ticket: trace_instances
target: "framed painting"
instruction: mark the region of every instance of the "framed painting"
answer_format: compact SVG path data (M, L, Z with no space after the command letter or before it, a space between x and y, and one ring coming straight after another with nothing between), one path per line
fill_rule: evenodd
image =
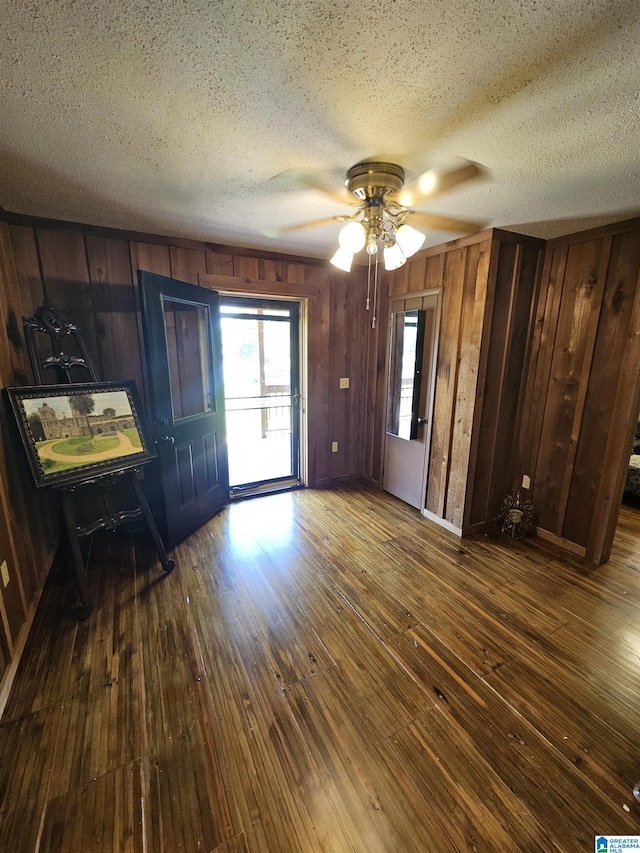
M82 482L104 474L133 468L155 457L155 450L141 414L142 410L135 383L131 381L6 388L5 393L13 410L36 486L63 485Z

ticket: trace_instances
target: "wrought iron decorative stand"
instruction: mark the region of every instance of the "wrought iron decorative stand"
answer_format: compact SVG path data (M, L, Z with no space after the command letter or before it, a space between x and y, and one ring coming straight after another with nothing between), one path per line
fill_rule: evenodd
M77 483L53 487L60 496L79 590L80 604L77 611L79 619L85 619L91 614L92 606L87 579L87 573L79 540L101 529L114 531L123 524L141 519L145 522L151 536L163 569L167 574L173 570L175 563L168 556L141 486L142 465L125 467L120 471L90 477ZM72 372L85 371L84 382L99 382L95 367L86 348L78 327L74 324L61 322L52 306L45 303L29 317L23 319L24 333L36 384L44 384L44 370L54 370L58 384L71 384ZM98 487L105 513L88 525L80 526L77 522L75 499L81 489L91 485ZM138 504L132 509L116 509L112 491L121 477L127 477ZM36 333L46 334L50 339L51 355L39 357ZM65 345L76 346L77 356L65 351Z

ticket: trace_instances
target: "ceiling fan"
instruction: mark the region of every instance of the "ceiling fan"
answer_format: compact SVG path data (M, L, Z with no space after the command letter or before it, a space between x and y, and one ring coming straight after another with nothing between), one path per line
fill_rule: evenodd
M382 246L385 268L390 271L401 267L409 257L420 249L426 236L407 222L410 218L412 223L427 229L460 233L475 233L485 226L479 222L448 217L416 211L413 207L428 198L432 198L462 184L486 175L487 171L477 163L467 161L447 171L426 170L405 186L406 173L403 167L394 163L373 159L356 163L346 172L345 189L355 197L355 203L348 196L332 191L320 175L290 170L275 177L288 179L296 185L320 190L338 202L357 206L355 212L349 215L339 215L298 224L267 232L272 236L335 222L346 222L339 234L339 248L331 259L332 264L345 271L350 271L354 255L366 248L370 260Z

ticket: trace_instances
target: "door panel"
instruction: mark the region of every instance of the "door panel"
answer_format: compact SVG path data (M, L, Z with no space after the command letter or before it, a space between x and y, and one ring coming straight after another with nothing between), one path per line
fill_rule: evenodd
M193 444L189 443L175 448L176 458L176 465L178 477L180 498L180 510L186 508L190 503L196 499L196 490L195 473L193 461Z
M140 271L139 275L145 347L150 386L152 423L157 446L164 502L165 534L168 546L174 544L213 515L228 502L228 472L218 294L187 283Z
M438 294L431 293L423 296L397 297L392 300L391 307L387 408L383 478L383 489L420 510L424 507L428 459L431 431L434 371L437 345Z

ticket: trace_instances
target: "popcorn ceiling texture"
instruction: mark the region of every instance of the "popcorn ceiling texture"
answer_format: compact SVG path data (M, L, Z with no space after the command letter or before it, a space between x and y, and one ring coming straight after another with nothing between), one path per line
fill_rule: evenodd
M336 202L313 190L289 189L269 178L289 168L325 171L340 185L348 168L363 157L384 156L415 170L465 157L489 167L492 180L460 188L421 206L421 210L468 218L547 237L631 216L640 212L640 3L634 0L452 0L371 2L367 0L215 0L109 0L0 0L0 205L10 211L108 226L323 256L335 245L338 226L332 225L269 241L262 229L346 212ZM453 236L429 233L428 246Z

